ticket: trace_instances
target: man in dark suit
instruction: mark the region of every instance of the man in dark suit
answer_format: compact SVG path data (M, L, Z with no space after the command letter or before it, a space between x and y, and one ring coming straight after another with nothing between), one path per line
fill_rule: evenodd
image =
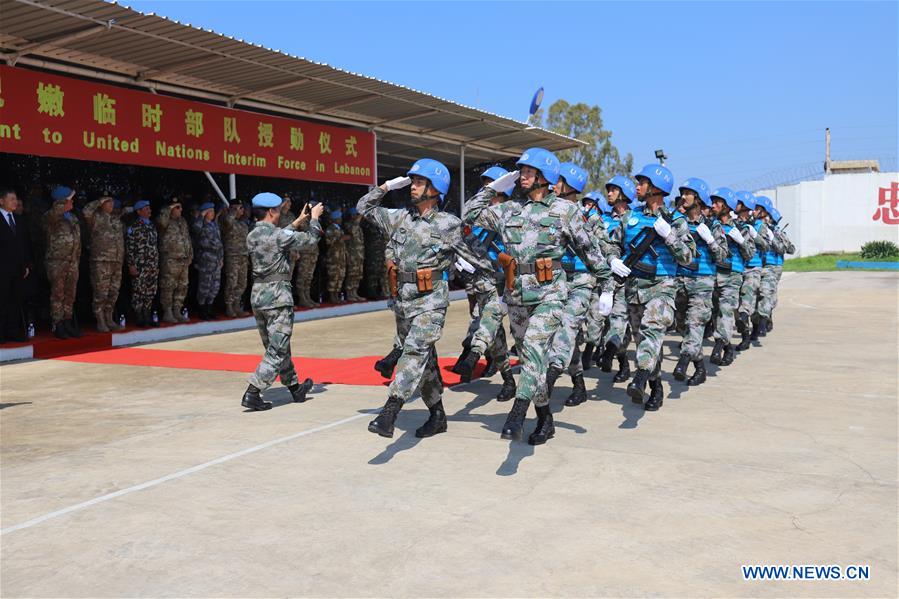
M9 341L26 341L26 335L23 308L23 295L24 281L31 272L32 260L28 235L28 229L24 222L20 223L15 214L18 207L18 200L15 190L10 187L0 187L0 254L3 258L0 262L0 344Z

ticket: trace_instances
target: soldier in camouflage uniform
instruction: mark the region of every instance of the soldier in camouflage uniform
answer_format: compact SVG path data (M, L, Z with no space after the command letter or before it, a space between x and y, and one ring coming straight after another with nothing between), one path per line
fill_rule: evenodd
M51 328L55 336L61 338L80 337L81 333L73 317L73 307L79 272L79 265L81 249L81 232L78 219L72 211L74 190L63 186L57 186L52 193L53 205L44 216L43 221L46 243L45 266L51 289L50 304Z
M381 412L369 425L370 432L386 437L393 437L395 420L402 406L418 391L429 410L429 418L415 433L418 438L429 437L446 431L447 425L441 396L442 386L435 345L442 333L449 300L447 273L458 256L476 267L486 267L483 261L474 255L462 240L461 221L453 215L438 211L439 203L448 191L451 176L446 166L434 160L422 159L413 164L406 177L398 177L374 188L357 202L357 209L362 216L377 225L390 239L390 245L397 268L398 295L394 309L398 317L398 330L403 349L396 367L396 374L388 389L388 398ZM412 206L407 209L386 209L379 205L386 192L410 185Z
M320 306L316 298L311 297L313 279L319 255L319 244L311 244L302 247L298 252L298 257L296 263L294 279L295 291L297 298L297 302L299 306L309 308L315 308ZM300 230L307 231L309 225L307 221L300 226L307 228Z
M242 304L242 299L246 288L248 264L247 246L246 239L250 229L243 219L243 207L239 200L233 198L227 210L222 210L219 214L219 221L224 249L224 277L225 281L224 294L225 314L229 317L247 316Z
M326 296L327 301L332 304L346 303L341 298L341 291L343 287L346 270L346 254L347 242L350 237L344 230L342 224L342 212L339 208L330 212L331 222L326 229L324 234L326 246L325 266L328 278L326 286L327 291Z
M670 194L674 183L671 171L662 165L648 164L636 175L638 198L645 203L640 211L631 210L621 216L621 225L613 235L613 242L619 245L624 259L615 258L610 262L613 272L620 277L628 277L625 288L630 323L637 345L636 357L638 370L626 390L634 403L643 403L647 381L651 387L650 395L643 408L648 411L658 410L663 404L663 391L660 372L664 334L674 319L675 281L677 265L686 265L693 261L695 246L685 219L678 213L670 214L664 205L664 197ZM642 256L635 256L633 270L625 264L645 234L654 239L651 245L656 254L646 250Z
M775 259L772 268L774 274L775 280L773 288L774 289L770 316L767 321L767 332L773 331L773 311L777 304L778 295L777 297L778 285L783 273L783 266L786 254L792 254L796 251L795 246L787 236L784 230L779 228L778 224L782 218L777 208L772 207L770 216L769 227L773 233L776 240L771 244L775 246Z
M714 292L717 270L716 265L725 261L728 256L728 247L722 229L716 221L708 220L702 214L703 208L711 203L708 184L703 180L698 178L689 178L679 188L680 195L678 199L681 210L686 215L688 227L696 247L693 261L687 266L679 266L677 270L679 283L683 287L687 300L683 337L679 359L673 373L675 380L684 381L689 363L693 363L696 372L687 381L688 386L696 386L706 381L707 375L702 350L705 328L712 315L712 297Z
M293 325L293 299L291 289L291 272L295 250L304 245L317 243L321 233L318 219L323 209L321 205L307 210L285 228L277 227L282 199L274 193L259 193L252 199L253 213L256 224L245 239L254 278L251 294L251 304L265 352L264 356L251 377L240 405L254 411L269 410L272 404L263 400L261 394L270 387L279 375L282 384L289 388L294 402L303 402L314 384L308 377L300 385L291 356L291 340ZM309 220L309 232L301 232L296 229Z
M296 216L292 211L292 197L288 194L282 195L282 204L280 208L280 213L277 225L280 228L285 228L295 221ZM297 263L299 256L299 250L294 248L291 258L291 282L296 280L298 270ZM303 305L298 288L294 288L292 292L294 299L294 305Z
M760 220L754 218L754 211L756 207L756 197L748 191L737 191L738 207L737 214L744 223L748 224L747 232L756 247L756 252L746 264L740 295L741 296L736 325L741 334L742 339L736 350L743 351L749 349L752 340L757 340L759 331L754 325L755 316L757 308L758 292L761 282L763 262L769 243L766 233L768 227Z
M350 207L349 212L349 218L345 226L346 231L348 235L346 255L346 271L344 289L347 300L356 302L365 300L358 293L363 275L365 252L364 234L361 228L361 217L355 207Z
M99 332L107 332L121 329L113 313L121 282L125 250L124 245L124 227L121 219L113 215L114 201L112 197L104 196L87 204L82 212L90 231L90 263L93 298L93 310Z
M608 277L608 267L584 222L577 205L558 198L549 186L559 182L560 164L554 154L542 148L530 148L523 153L517 164L521 170L500 177L481 191L467 204L466 221L499 232L507 252L515 262L515 289L508 294L512 333L517 336L516 326L527 322L524 335L515 339L523 366L517 386L516 399L504 425L501 437L507 439L520 439L530 401L535 403L538 419L534 432L528 437L528 444L541 445L554 436L555 431L546 391L547 354L552 333L561 325L562 304L567 298L566 276L560 261L566 247L570 247L582 257L590 272L602 278ZM514 186L516 180L528 198L522 202L507 202L490 206L493 196Z
M132 308L136 316L136 322L139 327L154 325L151 315L153 301L156 294L159 274L159 256L156 229L150 220L151 212L150 203L144 199L134 203L134 210L137 217L133 224L128 227L126 234L126 256L129 272L132 278Z
M774 206L770 199L765 196L758 196L755 217L765 224L764 233L768 242L768 246L765 252L760 280L759 295L757 306L757 321L755 334L759 337L766 336L776 301L777 294L778 274L777 268L779 259L783 254L785 249L780 237L776 235L771 226L771 216L774 210Z
M183 216L183 207L178 197L172 197L168 205L163 208L156 217L156 224L159 237L160 267L159 287L160 303L162 311L162 322L168 323L183 322L189 320L181 311L188 291L189 277L189 269L193 259L193 249L187 221Z
M213 203L208 202L200 205L200 216L192 223L196 258L194 263L198 273L198 280L197 297L201 318L208 320L213 319L212 304L219 292L221 280L221 275L224 259L224 250L219 229L215 219L215 208Z

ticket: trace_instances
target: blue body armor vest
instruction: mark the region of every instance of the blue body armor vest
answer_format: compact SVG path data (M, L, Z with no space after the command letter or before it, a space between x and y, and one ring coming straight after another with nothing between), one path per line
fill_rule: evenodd
M672 254L662 239L657 238L651 247L655 252L655 256L651 250L646 252L635 266L635 274L644 278L652 278L651 274L645 273L641 266L649 270L654 269L656 277L674 277L677 273L677 265ZM620 224L624 227L624 253L623 260L627 260L633 246L639 244L639 237L645 228L652 229L657 217L639 212L631 211L627 216L627 221ZM675 218L681 215L675 213ZM637 240L637 244L632 243Z
M756 252L746 265L746 268L755 268L763 266L762 253L763 252L757 251ZM761 227L761 221L756 221L751 225L754 229L758 233Z
M716 269L710 249L707 244L696 232L698 224L688 222L688 226L697 248L697 254L693 261L688 267L678 266L678 275L682 275L691 277L712 276L716 274Z
M722 227L725 233L728 246L730 253L730 257L729 261L730 267L730 272L737 273L742 273L745 269L745 264L741 253L740 246L730 238L727 234L736 227L731 224L726 225L722 223ZM719 265L719 270L724 271L726 270Z

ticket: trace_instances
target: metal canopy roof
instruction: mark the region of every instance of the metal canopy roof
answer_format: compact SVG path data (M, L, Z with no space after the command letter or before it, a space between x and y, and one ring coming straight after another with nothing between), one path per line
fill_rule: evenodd
M475 162L506 159L533 145L558 150L577 146L581 141L408 88L343 70L162 17L101 0L0 0L0 58L10 64L33 66L148 88L154 91L176 93L251 110L265 110L375 130L378 137L378 160L380 169L399 169L425 154L455 166L460 162L460 146L464 146L465 156Z

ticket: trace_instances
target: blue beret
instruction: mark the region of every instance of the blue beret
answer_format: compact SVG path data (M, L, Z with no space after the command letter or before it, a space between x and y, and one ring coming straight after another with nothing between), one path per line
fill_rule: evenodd
M136 211L141 209L150 205L150 202L146 200L138 200L134 205L134 210Z
M258 208L278 208L282 203L282 198L276 194L269 192L264 192L256 195L252 198L252 206Z
M200 212L205 212L205 211L210 209L214 209L215 205L211 202L206 202L202 204L201 204L199 208Z
M342 219L342 211L338 209L331 212L330 215L332 219Z
M351 207L349 210L349 214L352 216L354 216L358 214L358 210L354 207Z
M74 192L71 188L64 186L58 186L53 189L51 195L54 202L67 200Z
M113 200L114 208L119 209L121 209L122 205L121 206L121 201L117 199L115 199Z

